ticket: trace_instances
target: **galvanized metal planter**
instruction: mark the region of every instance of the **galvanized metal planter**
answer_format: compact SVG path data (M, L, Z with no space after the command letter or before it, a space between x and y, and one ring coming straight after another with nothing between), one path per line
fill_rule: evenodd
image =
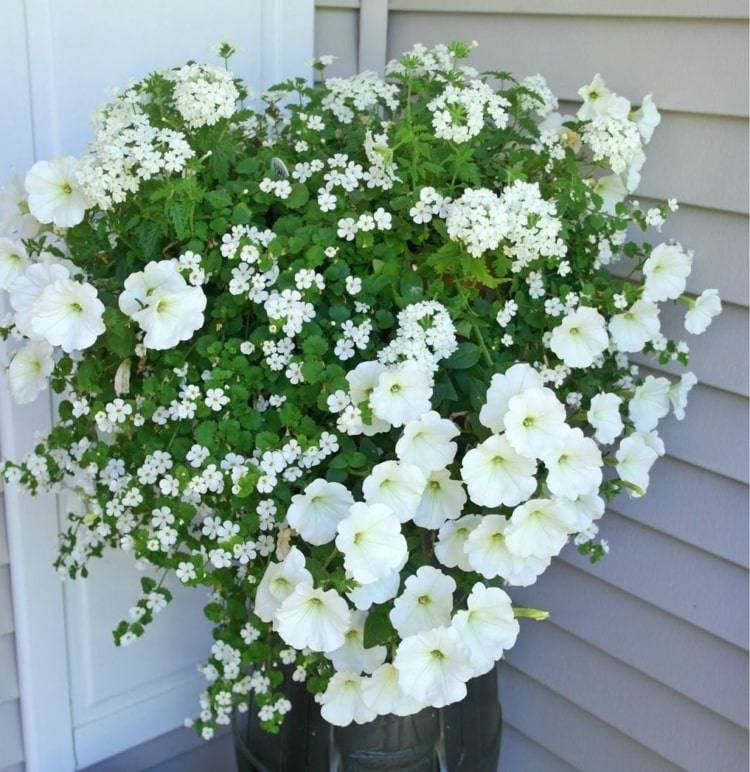
M469 682L467 697L461 702L443 709L426 709L410 717L383 716L367 724L342 728L332 727L321 718L319 707L303 686L287 678L286 692L293 705L278 735L270 735L261 729L256 713L250 712L235 722L235 744L239 772L497 772L502 728L502 719L494 670Z

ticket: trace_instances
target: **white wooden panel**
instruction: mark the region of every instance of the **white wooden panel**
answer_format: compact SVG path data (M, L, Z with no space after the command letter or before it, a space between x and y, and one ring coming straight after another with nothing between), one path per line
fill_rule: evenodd
M424 14L392 11L390 15L388 52L391 58L419 42L429 45L454 40L477 40L480 44L471 61L481 69L508 69L520 76L540 72L548 77L553 90L562 98L574 99L581 85L589 82L594 72L600 70L613 89L634 101L653 91L656 102L664 109L726 115L748 116L747 74L748 60L746 23L742 21L672 20L662 22L644 18L610 19L591 17L536 16L445 13Z
M352 75L357 71L358 55L359 16L358 11L347 8L324 8L316 11L315 20L315 52L316 56L325 55L332 55L338 58L331 67L326 69L326 77L344 77Z

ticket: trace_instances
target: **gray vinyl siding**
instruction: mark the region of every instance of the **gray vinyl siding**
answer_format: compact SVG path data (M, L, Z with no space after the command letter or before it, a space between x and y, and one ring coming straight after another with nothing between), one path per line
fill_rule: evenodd
M602 522L602 534L611 543L612 553L593 567L569 547L534 587L514 590L517 602L552 610L549 622L524 622L521 637L499 674L506 728L501 768L510 772L579 770L747 770L748 615L748 215L748 86L747 5L733 0L629 0L361 0L317 0L316 54L336 54L335 74L348 75L362 67L361 40L373 30L387 29L386 56L374 69L419 41L427 45L454 40L478 40L472 63L479 68L507 68L519 76L542 72L567 110L576 110L577 89L599 71L613 89L636 102L650 91L664 116L651 145L638 198L644 203L675 196L682 206L660 234L648 233L649 240L677 237L697 255L687 291L716 287L724 300L724 313L704 337L690 337L692 367L700 382L691 395L686 421L665 421L662 432L669 454L656 465L647 497L616 499ZM682 310L676 307L662 314L664 330L681 339ZM364 23L378 13L385 22Z
M14 626L10 579L9 553L7 541L2 493L0 493L0 772L20 772L23 768L23 745L22 741L19 690L16 661Z

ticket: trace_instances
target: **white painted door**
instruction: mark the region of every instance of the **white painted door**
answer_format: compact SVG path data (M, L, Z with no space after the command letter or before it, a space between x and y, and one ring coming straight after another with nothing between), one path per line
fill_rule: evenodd
M204 659L210 642L209 627L202 622L203 591L177 592L175 600L156 620L146 636L128 649L115 649L110 632L138 596L138 576L128 561L115 554L92 564L89 580L61 584L51 568L59 526L58 504L53 498L31 500L9 489L6 500L19 657L25 751L29 772L67 772L90 764L177 727L196 710L196 698L202 687L195 665ZM240 47L231 68L256 89L292 75L310 74L304 63L313 56L313 0L0 0L0 28L4 31L0 53L0 178L24 171L34 160L82 151L88 138L90 109L106 99L106 91L154 69L191 59L211 60L210 46L227 39ZM32 446L34 432L48 428L52 413L48 398L41 397L34 406L19 409L11 405L4 382L0 389L0 412L3 456L16 457Z

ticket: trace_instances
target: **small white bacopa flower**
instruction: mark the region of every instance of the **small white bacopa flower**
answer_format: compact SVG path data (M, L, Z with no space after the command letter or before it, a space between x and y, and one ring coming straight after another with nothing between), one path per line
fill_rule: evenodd
M462 642L456 630L446 626L439 626L405 638L399 645L393 664L399 672L399 683L404 693L424 704L439 708L463 699L466 694L466 682L472 677L472 668L468 649Z
M17 403L22 404L32 402L47 385L48 379L54 368L53 349L46 341L30 341L23 348L16 352L9 366L9 382L12 395Z
M347 517L354 502L352 495L342 484L318 479L310 483L301 494L294 495L287 511L287 519L291 527L295 529L305 541L316 546L328 543L335 538L337 527L340 521Z
M692 256L684 251L679 243L662 243L654 248L644 264L642 270L645 281L643 297L648 300L659 302L678 298L685 290L687 277L690 273L692 268Z
M357 582L364 585L384 578L402 565L408 555L406 540L402 534L400 521L389 507L383 504L372 504L354 503L347 516L337 524L338 535L335 542L338 549L344 556L344 566Z
M52 346L59 346L68 353L89 348L106 329L103 321L104 305L99 299L95 288L87 283L79 283L66 278L47 285L34 302L31 311L31 326L34 333L48 341Z
M275 616L279 635L289 645L297 649L309 648L313 651L323 652L335 650L344 645L346 633L351 625L351 613L344 599L334 590L321 590L308 583L300 583L282 603Z
M563 318L558 326L553 329L550 341L550 349L570 368L583 368L590 367L597 356L606 350L609 341L605 327L605 318L595 309L590 307L582 306Z
M62 228L72 227L82 222L88 203L87 199L77 178L78 162L72 155L53 160L36 162L26 175L25 184L28 195L28 205L32 214L40 223L51 223Z
M722 310L722 305L717 289L706 289L695 300L691 302L689 309L685 314L684 325L686 330L693 335L700 335L710 326L712 319L720 314Z
M482 675L490 670L505 650L512 648L519 632L519 625L514 616L510 597L501 589L494 587L487 587L478 581L473 587L467 601L467 609L458 612L453 616L452 626L458 633L461 640L468 648L474 676Z
M478 447L467 452L462 462L461 475L467 485L470 499L477 505L492 507L501 505L514 506L529 498L536 489L537 485L536 475L537 465L536 460L517 454L504 435L493 435L482 443Z
M609 324L609 331L617 350L628 353L642 351L645 345L660 333L659 308L655 303L645 300L638 300L626 311L611 318Z

